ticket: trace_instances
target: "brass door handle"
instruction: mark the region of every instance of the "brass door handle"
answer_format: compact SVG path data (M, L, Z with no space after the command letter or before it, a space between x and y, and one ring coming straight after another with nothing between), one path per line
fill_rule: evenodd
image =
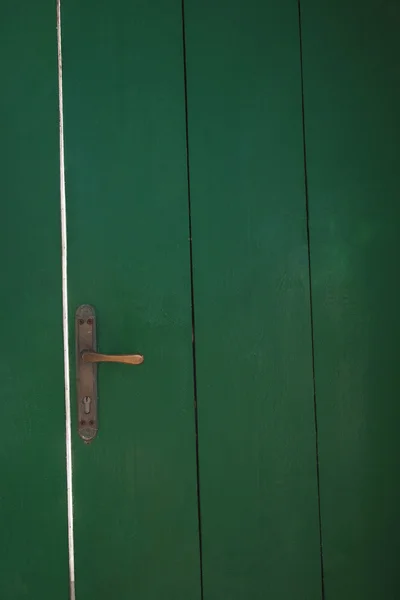
M89 350L83 350L81 353L82 361L85 363L94 363L107 362L129 364L134 365L138 365L143 363L144 359L143 355L136 354L128 355L113 355L100 353Z
M87 445L97 436L98 428L97 370L97 363L104 362L121 363L133 365L140 365L145 360L142 354L111 355L97 352L96 339L96 316L93 307L89 305L82 305L77 309L75 318L76 336L76 358L78 433ZM116 397L110 400L116 402Z

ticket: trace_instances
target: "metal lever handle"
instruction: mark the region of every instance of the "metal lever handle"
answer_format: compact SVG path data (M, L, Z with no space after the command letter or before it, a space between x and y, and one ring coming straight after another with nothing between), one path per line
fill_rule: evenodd
M83 350L81 353L82 361L85 363L94 363L107 362L129 364L134 365L138 365L143 363L144 359L143 355L136 354L130 355L113 355L100 353L88 350Z
M97 352L96 335L96 315L93 307L89 305L82 305L77 308L75 319L76 333L76 360L77 396L78 433L82 440L88 444L96 437L98 430L98 408L97 385L97 363L104 362L122 363L134 365L139 365L144 362L144 357L139 354L115 355L105 354ZM110 399L117 403L117 398ZM127 374L127 378L135 376Z

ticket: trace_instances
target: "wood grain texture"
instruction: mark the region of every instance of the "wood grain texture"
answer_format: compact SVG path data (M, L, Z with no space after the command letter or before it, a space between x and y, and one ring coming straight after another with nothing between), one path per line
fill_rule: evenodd
M188 95L190 175L193 233L201 501L205 600L319 599L321 594L308 264L304 178L298 13L296 2L245 0L185 1Z
M88 600L119 600L199 599L200 586L196 480L188 221L181 2L118 0L114 3L70 0L63 7L63 30L70 310L87 301L96 308L98 347L114 354L139 349L147 359L139 369L116 364L100 365L98 373L99 416L100 428L96 440L86 447L74 431L73 450L77 598Z
M0 119L1 142L0 151L1 208L0 237L1 288L0 293L1 332L0 371L0 468L1 476L0 499L0 597L5 600L39 599L48 600L69 598L65 461L65 431L61 285L60 217L56 13L55 4L40 0L36 2L4 0L0 7L0 70L1 74Z
M399 72L400 46L400 4L390 0L360 2L330 1L323 6L315 0L302 0L306 132L311 234L312 281L315 333L316 386L320 448L322 526L326 598L349 600L398 599L398 559L400 552L398 509L400 502L400 445L398 427L400 418L398 357L400 288L398 274L400 205L399 200L400 174L399 134L400 78Z

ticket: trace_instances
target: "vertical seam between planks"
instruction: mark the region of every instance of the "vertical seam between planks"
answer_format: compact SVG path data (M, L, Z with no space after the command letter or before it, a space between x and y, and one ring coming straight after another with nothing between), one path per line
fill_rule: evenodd
M200 595L202 600L204 595L203 588L203 563L202 540L202 518L201 507L200 484L199 440L198 408L197 395L197 372L196 353L195 330L195 307L194 284L193 250L192 229L191 191L190 174L189 141L188 106L187 65L186 38L185 15L185 0L182 0L182 29L183 51L184 94L185 110L186 153L187 192L188 196L188 218L189 240L190 279L191 301L192 339L193 375L194 397L195 442L196 452L196 469L198 525L199 547L200 587Z
M307 239L308 261L309 289L310 313L311 339L312 361L313 391L314 417L315 434L316 456L316 468L317 486L318 508L319 534L320 556L321 584L321 599L325 600L324 569L323 544L322 541L322 525L321 508L320 485L319 445L317 409L316 392L315 363L315 343L312 286L311 242L310 239L310 222L309 199L307 160L306 134L305 117L304 75L303 64L303 51L302 22L301 5L300 0L298 0L298 14L299 36L301 88L302 118L303 151L304 169L304 181L306 208L306 221Z
M62 56L61 11L61 0L57 0L57 35L59 114L59 143L60 165L60 204L62 279L62 309L63 331L64 366L65 410L66 461L67 507L68 529L69 580L70 584L70 600L75 600L75 575L74 552L73 505L72 470L71 412L70 395L69 336L68 301L67 258L67 229L66 206L65 179L64 138L63 99Z

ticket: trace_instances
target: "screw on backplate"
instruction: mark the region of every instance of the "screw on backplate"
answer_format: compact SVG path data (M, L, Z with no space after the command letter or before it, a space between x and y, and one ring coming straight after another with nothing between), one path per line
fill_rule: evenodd
M79 319L79 324L82 325L84 324L84 320L83 319Z
M90 420L89 423L92 427L94 425L94 421L92 420Z
M87 323L88 325L92 325L93 321L92 317L91 319L90 317L88 320L87 318Z
M86 425L86 421L85 420L81 420L80 423L80 425L83 425L81 426Z

